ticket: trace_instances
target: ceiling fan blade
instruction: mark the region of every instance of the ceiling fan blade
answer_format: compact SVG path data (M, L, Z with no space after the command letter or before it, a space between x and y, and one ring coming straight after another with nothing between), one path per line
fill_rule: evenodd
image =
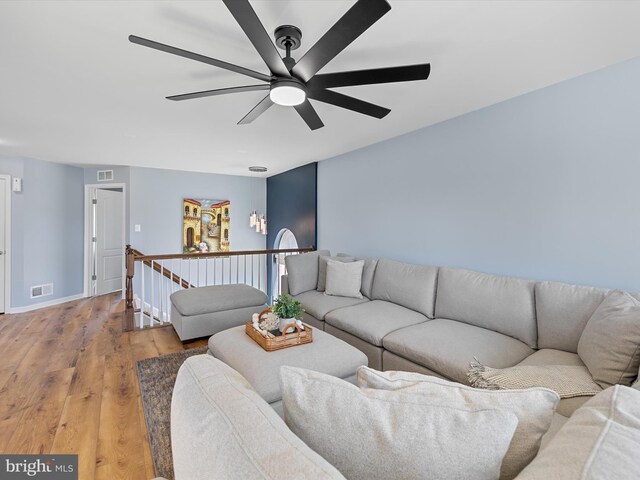
M308 97L316 100L360 113L380 119L385 117L391 110L365 101L330 90L316 90L308 92Z
M316 73L379 19L391 9L386 0L358 0L329 30L296 64L291 71L304 82L308 82Z
M324 74L315 75L308 84L309 88L314 89L320 89L347 86L367 85L374 84L425 80L429 77L430 71L430 63L416 65L382 68L352 71Z
M198 54L174 47L150 40L133 35L129 35L129 41L133 43L151 48L168 53L197 61L245 75L267 82L271 82L271 76L242 67L219 60Z
M177 95L166 97L167 99L177 101L199 98L235 93L265 90L269 90L270 86L267 84L261 84L257 85L253 85L234 87L223 88Z
M247 0L222 0L226 6L258 52L272 73L278 76L283 77L290 78L291 76L275 46L255 12Z
M238 125L246 124L250 123L257 118L269 108L273 105L269 95L267 95L244 117L238 122Z
M308 99L301 104L293 106L295 109L312 131L320 128L324 126L322 121Z

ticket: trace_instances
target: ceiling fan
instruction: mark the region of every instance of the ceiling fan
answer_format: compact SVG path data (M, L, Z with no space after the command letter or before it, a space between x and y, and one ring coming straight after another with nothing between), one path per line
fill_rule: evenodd
M430 73L430 63L423 64L322 74L316 73L392 8L386 0L358 0L300 60L295 61L290 53L301 45L302 31L293 25L279 26L274 32L275 46L248 0L222 0L271 71L269 75L239 66L133 35L129 35L130 42L228 70L254 78L265 83L202 91L171 96L166 98L177 101L234 93L265 90L270 92L237 124L249 124L274 104L293 106L312 131L325 126L308 99L313 99L380 119L390 113L389 109L334 91L329 88L338 87L422 80L427 79ZM284 58L277 52L276 45L287 53Z

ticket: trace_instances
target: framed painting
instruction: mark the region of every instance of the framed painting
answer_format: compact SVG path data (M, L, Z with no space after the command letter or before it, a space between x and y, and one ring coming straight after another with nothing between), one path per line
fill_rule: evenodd
M183 203L183 253L229 252L230 247L230 200L216 200L184 198Z

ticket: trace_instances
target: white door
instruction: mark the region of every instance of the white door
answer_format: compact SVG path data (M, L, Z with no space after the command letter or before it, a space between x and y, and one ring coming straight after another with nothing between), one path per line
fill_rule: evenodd
M122 278L124 247L123 242L123 192L119 191L97 189L96 193L95 224L95 260L96 294L99 295L122 290Z
M5 279L6 245L6 236L7 228L5 211L6 213L6 194L9 187L7 180L4 178L0 178L0 313L5 313Z

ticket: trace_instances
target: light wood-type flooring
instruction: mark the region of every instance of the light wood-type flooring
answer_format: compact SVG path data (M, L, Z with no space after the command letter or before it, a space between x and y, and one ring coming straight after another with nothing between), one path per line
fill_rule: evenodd
M183 345L171 327L123 332L124 304L117 293L63 304L23 314L0 315L0 453L36 454L41 453L77 453L79 457L79 476L81 480L104 479L152 479L154 475L135 367L137 360L185 349L206 345L205 339Z

